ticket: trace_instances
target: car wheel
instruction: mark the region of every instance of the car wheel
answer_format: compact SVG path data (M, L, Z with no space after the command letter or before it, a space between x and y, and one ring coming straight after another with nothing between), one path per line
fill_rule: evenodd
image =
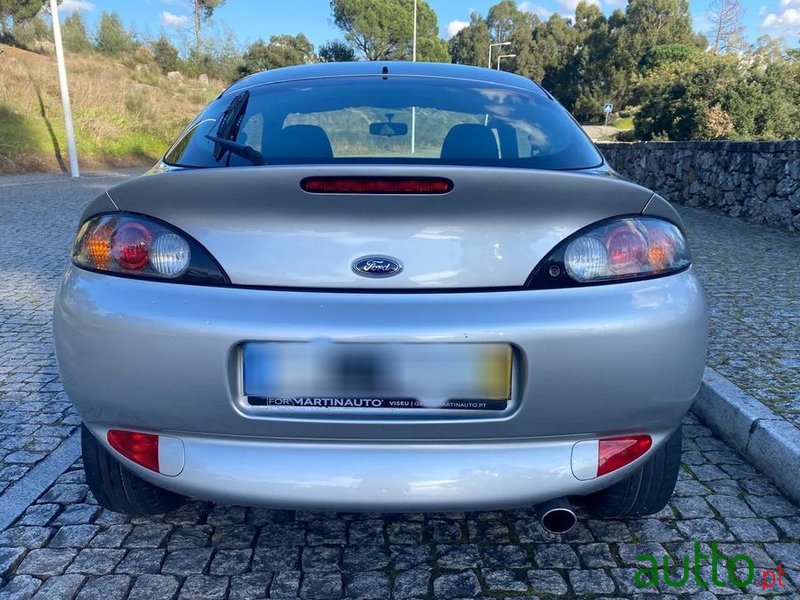
M105 447L100 444L86 426L82 425L81 434L83 463L89 488L100 506L115 512L141 516L161 514L169 511L180 505L185 497L150 484L134 474L120 463Z
M653 455L650 459L630 476L608 488L587 496L583 500L584 507L594 516L608 518L637 517L654 514L663 509L674 491L681 463L682 443L682 427L679 427Z

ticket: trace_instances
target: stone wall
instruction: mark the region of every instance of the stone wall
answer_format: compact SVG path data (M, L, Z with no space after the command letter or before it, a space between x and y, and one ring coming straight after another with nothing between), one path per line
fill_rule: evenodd
M716 210L728 215L774 227L800 231L800 141L774 142L723 142L678 142L602 143L598 145L612 167L626 177L657 192L669 201Z

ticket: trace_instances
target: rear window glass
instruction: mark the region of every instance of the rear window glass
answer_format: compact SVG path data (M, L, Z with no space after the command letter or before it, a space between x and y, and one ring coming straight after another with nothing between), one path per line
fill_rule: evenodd
M214 101L179 138L164 158L168 164L192 167L244 166L254 164L241 147L249 147L261 155L265 164L408 163L522 167L544 169L578 169L594 167L603 162L597 150L562 107L542 93L474 81L402 76L381 76L328 78L267 84L228 94ZM237 153L206 136L226 137L240 146ZM238 105L236 123L226 123L225 110Z

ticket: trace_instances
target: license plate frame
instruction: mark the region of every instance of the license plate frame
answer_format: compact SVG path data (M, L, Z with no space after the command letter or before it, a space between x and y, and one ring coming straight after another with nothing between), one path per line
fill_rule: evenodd
M248 342L243 345L241 367L242 393L249 405L274 410L334 410L339 409L359 411L419 411L435 409L446 411L504 411L511 402L514 372L514 348L508 343L416 343L390 344L362 343ZM376 357L358 372L359 358L368 355ZM395 371L393 376L387 375L386 367Z

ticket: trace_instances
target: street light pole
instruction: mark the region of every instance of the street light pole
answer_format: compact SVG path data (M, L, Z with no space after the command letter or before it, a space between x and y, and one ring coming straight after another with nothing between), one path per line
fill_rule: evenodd
M64 57L59 18L58 13L58 0L50 0L51 13L55 47L59 80L65 124L68 149L70 166L70 173L73 178L80 177L74 133Z
M507 46L511 44L511 42L507 41L506 42L490 43L488 49L488 63L487 65L491 70L492 66L492 47L498 47Z
M412 55L412 61L416 62L417 33L417 0L414 0L413 23L413 32Z
M502 54L504 55L499 55L497 58L497 70L500 70L500 63L501 59L506 58L513 58L517 56L516 54Z
M417 0L414 0L413 23L412 61L416 63L417 33ZM412 117L411 140L411 153L415 154L415 140L416 118L416 107L412 105Z

